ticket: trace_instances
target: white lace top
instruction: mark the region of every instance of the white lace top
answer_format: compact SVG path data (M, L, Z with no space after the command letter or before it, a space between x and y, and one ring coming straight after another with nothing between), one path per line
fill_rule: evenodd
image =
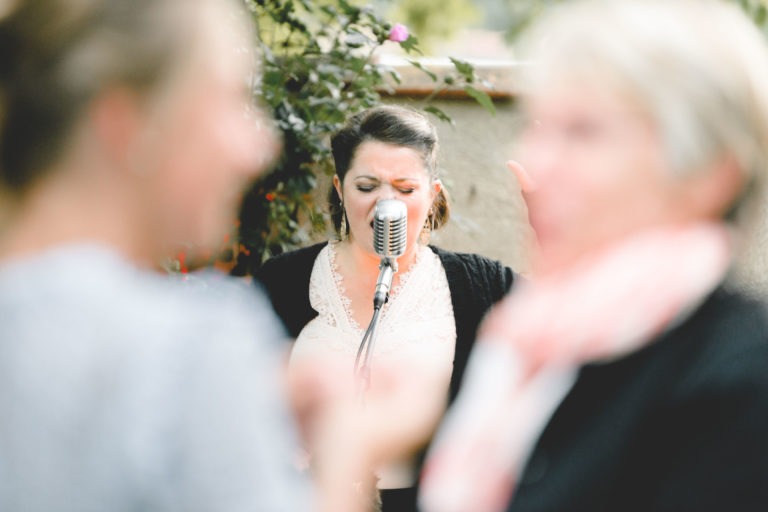
M438 256L428 248L421 246L418 251L414 263L408 271L400 276L399 284L392 289L388 302L383 306L371 362L371 373L375 377L376 361L405 359L422 361L423 365L435 367L445 372L445 394L449 386L456 339L455 319L446 275ZM351 384L355 357L367 325L359 326L350 313L350 302L345 293L343 279L336 267L334 245L330 244L323 248L316 258L310 278L309 290L310 304L319 313L299 334L292 350L291 361L307 358L345 358L349 363ZM384 471L380 473L379 488L404 487L412 485L416 475L402 466L398 471ZM446 396L438 396L435 400L444 400Z

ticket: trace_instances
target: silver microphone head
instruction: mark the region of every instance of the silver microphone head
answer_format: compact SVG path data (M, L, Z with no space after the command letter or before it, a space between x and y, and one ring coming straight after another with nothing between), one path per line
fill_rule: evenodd
M394 199L385 199L378 202L375 207L373 224L374 230L373 241L374 249L378 255L391 261L405 253L407 232L407 208L404 202Z

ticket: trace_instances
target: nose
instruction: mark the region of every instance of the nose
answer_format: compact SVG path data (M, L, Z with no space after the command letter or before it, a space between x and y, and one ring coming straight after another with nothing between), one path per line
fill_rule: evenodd
M394 186L385 182L379 189L379 193L377 196L377 201L388 199L397 199L397 191Z

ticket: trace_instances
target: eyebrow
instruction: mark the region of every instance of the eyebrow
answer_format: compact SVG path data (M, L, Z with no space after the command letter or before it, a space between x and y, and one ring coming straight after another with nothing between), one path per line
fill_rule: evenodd
M398 183L409 182L418 183L419 179L417 178L405 177L397 178L392 181ZM366 180L378 182L380 181L378 177L367 175L361 175L354 178L355 181L363 179Z

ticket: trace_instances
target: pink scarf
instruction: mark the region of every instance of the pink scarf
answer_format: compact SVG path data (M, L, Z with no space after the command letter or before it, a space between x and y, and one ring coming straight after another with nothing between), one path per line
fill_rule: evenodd
M579 367L588 362L620 358L652 342L660 333L693 308L722 280L730 262L730 239L722 225L702 224L683 228L650 230L624 239L561 272L521 285L494 308L482 327L465 376L465 383L459 398L440 428L425 465L420 499L424 512L500 511L506 507L514 491L515 482L543 428L574 382Z

